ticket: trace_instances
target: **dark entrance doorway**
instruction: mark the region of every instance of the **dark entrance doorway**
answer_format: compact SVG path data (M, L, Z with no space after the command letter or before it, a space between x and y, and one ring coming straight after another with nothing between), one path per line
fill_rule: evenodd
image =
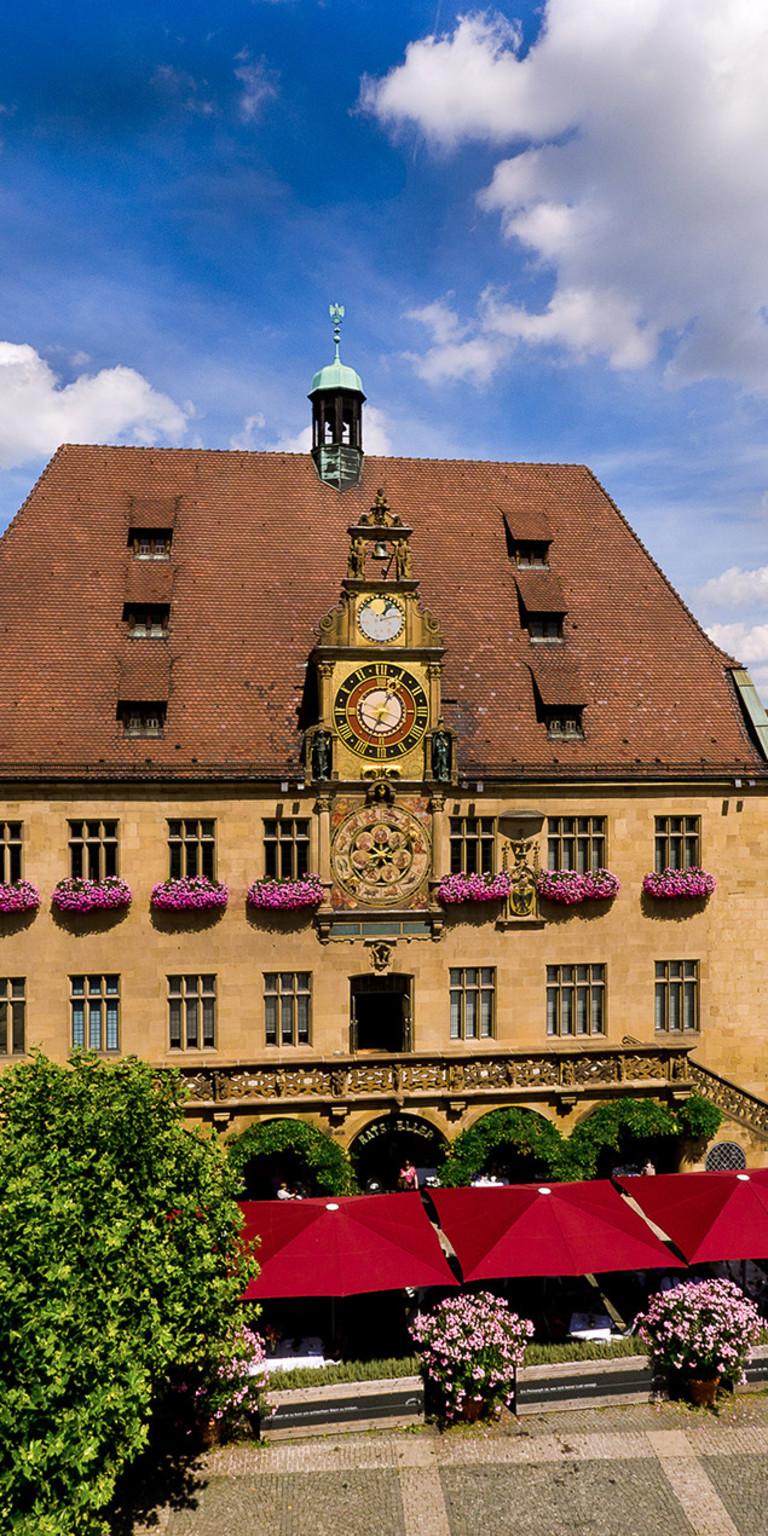
M350 1144L349 1152L360 1189L367 1189L373 1181L384 1191L395 1191L398 1186L398 1174L408 1158L417 1170L420 1184L436 1172L444 1139L438 1130L428 1122L415 1115L401 1112L383 1116L367 1125Z
M351 978L350 1047L352 1053L365 1052L398 1053L411 1050L411 976L395 974L384 976L360 976Z

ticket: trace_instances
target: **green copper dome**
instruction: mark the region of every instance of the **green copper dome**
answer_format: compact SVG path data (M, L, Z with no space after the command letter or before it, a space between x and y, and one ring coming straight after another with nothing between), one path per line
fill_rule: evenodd
M334 332L335 354L333 362L316 373L313 378L311 390L309 394L310 399L319 391L353 391L364 397L362 382L356 371L342 364L339 355L341 321L344 316L344 307L333 303L330 307L330 315L334 322Z
M355 370L342 364L338 355L333 362L316 373L313 378L310 399L317 390L342 390L363 393L363 389L361 379Z

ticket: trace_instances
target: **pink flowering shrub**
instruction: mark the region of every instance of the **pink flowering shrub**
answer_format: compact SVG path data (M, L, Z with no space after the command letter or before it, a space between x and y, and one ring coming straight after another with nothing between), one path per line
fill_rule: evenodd
M115 909L129 906L132 899L132 891L125 881L115 876L110 876L101 881L79 878L69 878L59 881L52 892L52 905L62 912L86 913L93 910Z
M523 1362L526 1343L534 1333L533 1323L511 1312L506 1302L486 1292L451 1297L438 1304L430 1314L417 1316L410 1329L411 1336L422 1353L424 1374L437 1386L443 1396L445 1417L448 1422L462 1412L466 1399L482 1398L487 1410L504 1403L511 1407L514 1403L515 1371Z
M608 900L613 898L620 889L620 883L617 877L606 869L600 869L582 874L574 870L545 871L538 877L537 886L538 894L551 901L566 904L574 904L587 900Z
M37 909L40 904L40 896L38 890L26 880L20 880L14 883L0 884L0 913L19 913Z
M762 1332L763 1322L756 1307L733 1281L717 1279L687 1282L670 1291L660 1292L651 1297L647 1311L638 1317L638 1334L646 1345L655 1367L706 1379L722 1375L731 1380L744 1381L744 1367L752 1356L752 1347Z
M318 877L314 875L306 875L294 881L270 879L254 881L248 889L247 901L250 906L261 909L291 911L320 905L325 898L325 891Z
M226 906L229 898L229 889L225 884L211 880L205 876L174 878L155 885L152 890L150 899L152 907L159 910L177 911L195 909L222 908Z
M267 1409L265 1351L263 1338L244 1324L240 1324L226 1342L220 1355L211 1360L198 1377L177 1381L174 1394L179 1409L186 1401L186 1434L194 1434L193 1419L199 1426L213 1420L218 1425L223 1439L249 1427L253 1417Z
M684 898L707 897L714 892L716 883L715 878L706 872L695 867L680 869L666 869L660 873L650 872L645 875L643 881L643 891L656 898Z
M503 871L495 875L456 873L442 877L437 890L437 898L446 905L464 902L485 902L505 899L509 893L510 883L508 874Z

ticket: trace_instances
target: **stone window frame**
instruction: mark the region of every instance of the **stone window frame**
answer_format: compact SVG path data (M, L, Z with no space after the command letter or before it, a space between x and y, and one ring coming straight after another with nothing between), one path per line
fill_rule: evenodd
M215 818L202 816L167 818L168 832L169 879L204 877L213 881L216 877L217 845L217 827Z
M547 988L546 1033L548 1038L582 1039L606 1036L607 1000L607 968L604 962L580 962L574 963L547 965Z
M217 1006L216 975L211 973L194 974L175 974L167 976L168 993L169 1050L196 1051L217 1049Z
M26 1054L26 977L0 977L0 1057L18 1056Z
M694 959L654 961L654 1028L657 1035L679 1035L697 1033L700 1028L700 962Z
M311 821L309 817L294 816L286 817L277 815L263 818L263 839L265 879L296 880L310 872L310 839Z
M607 867L607 816L560 815L547 817L547 868L551 871L571 869L583 874ZM566 823L572 823L571 828L565 827Z
M108 974L83 974L70 976L70 1013L72 1049L85 1050L112 1055L120 1052L120 976L114 973Z
M265 1043L268 1047L294 1046L305 1047L311 1045L312 1029L312 973L308 971L263 972Z
M496 1026L496 967L463 966L449 968L449 995L450 1001L449 1034L451 1040L480 1041L494 1039Z
M492 816L451 815L449 819L450 873L491 874L496 872L497 817Z
M0 884L13 884L22 878L22 821L0 821Z
M656 874L668 869L701 868L701 817L697 815L657 815L654 819L654 867Z
M119 834L119 823L117 819L104 820L98 817L84 817L68 820L69 836L68 840L70 877L76 879L87 879L101 881L118 875Z

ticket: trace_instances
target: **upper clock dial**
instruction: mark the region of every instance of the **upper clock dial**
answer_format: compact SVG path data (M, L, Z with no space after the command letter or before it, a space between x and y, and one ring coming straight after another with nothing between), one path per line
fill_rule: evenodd
M421 684L411 672L391 662L372 662L355 670L339 688L334 705L334 724L340 738L351 751L364 758L383 760L400 757L410 751L421 741L427 728L429 713L427 697Z
M376 595L366 599L360 607L358 613L358 622L361 632L369 639L376 641L390 641L398 637L404 629L405 617L403 606L394 599L385 595Z

